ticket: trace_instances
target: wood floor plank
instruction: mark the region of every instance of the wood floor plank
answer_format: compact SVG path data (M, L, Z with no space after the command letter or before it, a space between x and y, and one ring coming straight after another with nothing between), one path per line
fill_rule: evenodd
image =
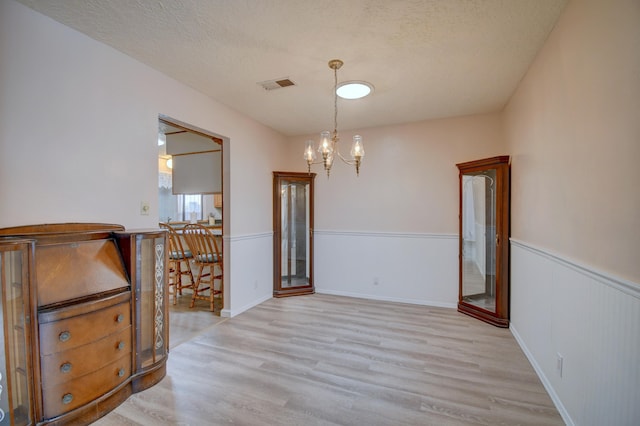
M179 312L171 318L171 347L166 376L158 385L130 397L124 404L94 424L100 426L123 425L334 425L435 425L439 426L474 425L560 425L564 424L548 395L509 330L494 327L449 309L317 294L269 300L233 319L208 319L199 313L193 322Z

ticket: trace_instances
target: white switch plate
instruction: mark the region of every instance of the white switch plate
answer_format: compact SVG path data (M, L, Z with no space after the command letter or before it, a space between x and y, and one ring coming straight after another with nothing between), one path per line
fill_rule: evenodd
M557 370L559 377L563 378L562 377L563 363L563 356L559 353L557 353Z
M142 201L140 205L140 214L143 215L149 215L150 208L149 203L150 202Z

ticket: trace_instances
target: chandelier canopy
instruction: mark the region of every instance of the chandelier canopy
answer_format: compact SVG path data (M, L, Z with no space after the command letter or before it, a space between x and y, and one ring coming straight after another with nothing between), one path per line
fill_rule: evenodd
M343 61L338 59L334 59L328 62L328 67L334 70L334 124L333 135L328 131L321 132L321 138L318 148L314 150L314 141L309 139L306 143L304 153L304 157L307 162L309 174L311 171L311 165L323 163L328 178L336 154L345 164L354 165L356 169L356 173L359 177L360 166L365 153L361 135L354 135L350 153L351 159L346 159L338 150L337 144L339 140L337 129L337 91L338 87L337 76L337 70L343 65ZM316 151L321 154L322 160L316 162Z

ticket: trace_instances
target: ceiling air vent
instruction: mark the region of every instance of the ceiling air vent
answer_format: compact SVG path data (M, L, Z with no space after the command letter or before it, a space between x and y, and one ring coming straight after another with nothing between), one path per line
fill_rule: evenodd
M286 87L293 86L296 84L288 78L280 78L282 79L270 80L257 83L262 86L264 89L269 91Z

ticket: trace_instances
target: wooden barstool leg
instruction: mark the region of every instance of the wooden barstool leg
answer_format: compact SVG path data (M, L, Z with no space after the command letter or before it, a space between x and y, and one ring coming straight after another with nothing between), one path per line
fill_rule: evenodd
M192 272L192 265L191 265L189 260L187 260L187 265L188 269L187 270L187 274L190 280L190 285L193 289L194 284L195 286L195 281ZM187 287L189 287L188 285Z
M214 275L212 270L211 276L211 280L210 297L210 308L211 312L214 312L214 306L215 286L215 280ZM212 266L209 268L213 269L216 267Z
M190 308L193 308L195 304L196 299L198 295L198 292L201 280L203 273L204 265L199 265L199 267L198 276L196 281L194 284L192 298L190 304Z
M176 284L176 298L178 294L179 295L182 295L182 259L177 262L178 271L177 272L179 279Z

